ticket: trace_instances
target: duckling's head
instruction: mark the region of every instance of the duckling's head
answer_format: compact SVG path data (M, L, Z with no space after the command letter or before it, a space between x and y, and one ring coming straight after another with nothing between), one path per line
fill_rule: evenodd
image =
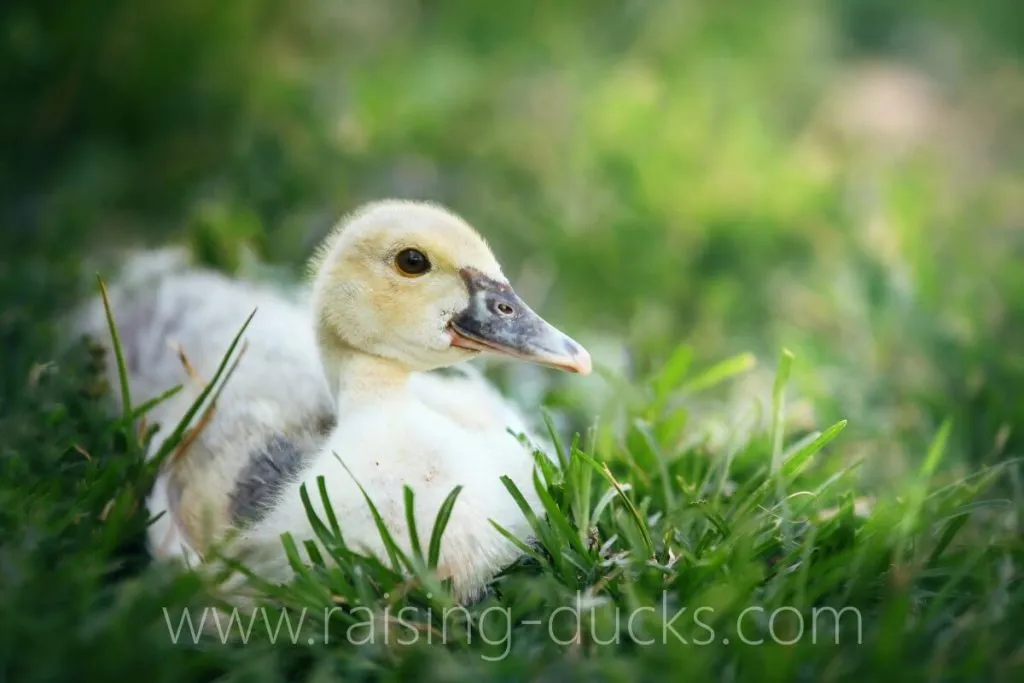
M313 301L320 344L327 353L353 350L394 361L412 371L424 371L463 362L485 351L584 375L592 371L589 353L579 344L535 313L513 290L487 243L469 224L446 209L433 204L400 200L386 200L366 205L341 222L313 261Z

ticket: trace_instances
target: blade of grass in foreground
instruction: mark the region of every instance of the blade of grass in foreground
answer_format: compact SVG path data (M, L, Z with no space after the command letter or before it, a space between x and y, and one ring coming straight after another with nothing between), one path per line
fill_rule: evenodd
M749 371L756 366L756 358L753 354L746 352L721 361L683 384L678 391L684 394L695 394L722 383L733 377Z
M614 476L606 464L599 464L590 456L580 451L580 457L590 464L615 490L627 509L640 534L649 558L654 555L654 544L648 528L641 514L632 501L625 493L623 486Z
M108 290L105 283L98 274L97 278L104 307L105 315L115 354L116 362L118 368L122 403L123 418L126 422L126 426L131 426L130 422L132 413L132 408L129 384L122 344L110 303Z
M451 513L457 498L461 492L463 487L460 485L454 488L448 495L440 507L437 514L429 543L428 558L429 567L433 570L437 568L440 558L442 537L450 519Z
M503 475L500 480L515 501L517 505L526 518L532 529L537 536L550 550L554 544L554 541L545 525L540 521L516 484L507 475Z
M373 518L393 571L397 574L401 574L403 566L410 570L414 569L413 565L399 548L378 509L362 485L341 458L335 453L335 458L349 474L353 481L359 489L370 511Z
M666 457L657 440L646 422L636 419L633 426L643 439L658 467L658 471L662 484L662 489L666 510L671 512L675 510L677 501L673 489L673 480L670 475L668 463Z
M302 558L292 533L283 533L280 538L286 557L290 566L300 580L301 592L309 596L311 604L328 604L331 599L330 590L310 571L306 562ZM291 588L295 589L294 582Z
M830 426L823 432L817 435L808 443L792 454L783 464L781 473L784 481L791 480L795 478L811 460L812 458L836 438L847 426L847 420L844 419Z
M560 467L565 468L569 464L562 443L555 426L553 417L548 410L542 408L541 412L545 425L547 431L556 452Z
M420 542L415 517L414 510L415 499L413 490L407 485L403 485L403 491L406 521L410 537L410 541L412 552L417 562L424 563L424 558Z
M142 444L138 439L141 435L136 428L136 422L152 409L175 395L182 389L181 385L174 386L156 397L145 402L135 409L132 404L129 376L125 359L123 346L110 302L108 289L101 276L97 274L97 279L104 308L104 312L113 349L118 373L122 405L122 423L132 436L129 440L129 447L135 453L141 450Z
M334 512L333 507L330 503L326 487L326 478L321 474L317 479L318 490L325 507L325 513L331 530L336 538L343 543L343 537L341 528Z
M651 419L656 419L661 413L665 405L691 366L694 354L692 347L688 345L679 345L672 353L659 370L651 382L654 398L648 414Z
M489 522L500 534L514 545L519 551L535 560L546 570L553 571L552 565L543 555L510 532L491 518Z
M585 536L589 531L591 524L591 507L593 472L590 466L578 454L581 449L573 448L570 454L570 463L567 478L571 485L572 496L571 509L575 521L581 534Z
M309 495L307 486L304 482L299 488L300 498L304 508L305 513L316 536L325 544L334 544L340 542L340 536L327 527L313 508L311 499Z
M776 486L776 493L783 509L781 523L782 534L787 544L791 537L790 522L791 513L786 500L786 492L782 472L783 439L785 423L785 388L790 376L794 356L789 350L783 349L772 391L772 418L771 423L772 473Z
M914 533L927 497L929 482L944 454L951 430L951 424L948 420L943 423L930 446L918 476L918 480L912 483L910 489L904 514L900 521L897 532L898 536L898 544L896 551L895 563L899 565L904 562L907 551L907 543Z
M132 415L133 419L139 419L158 405L178 394L183 389L183 385L179 384L164 392L156 397L149 400L143 403L134 410Z
M258 310L254 309L247 318L229 346L212 378L206 385L178 423L172 433L163 443L153 459L153 466L159 468L163 462L175 449L182 439L190 423L228 368L229 363L244 334ZM231 371L227 371L228 376L225 381L229 378Z
M585 555L586 549L580 534L575 531L567 518L543 485L535 470L534 477L534 485L548 518L562 537L563 545L568 545L580 554Z
M401 549L369 494L340 457L335 454L335 458L347 471L360 490L373 518L390 564L389 569L397 578L410 573L437 599L443 600L444 592L435 571L440 550L441 537L447 524L453 505L462 487L457 487L449 495L440 507L431 541L430 556L430 566L425 568L409 558L407 554ZM367 559L376 560L371 557Z
M974 502L966 505L952 514L941 520L932 523L932 527L942 525L942 530L936 543L923 565L927 570L934 571L940 570L943 563L939 562L945 552L951 545L958 532L970 521L974 512L985 509L1002 508L1008 508L1013 504L1007 499L995 499ZM981 554L976 559L980 561ZM965 565L961 564L961 569Z

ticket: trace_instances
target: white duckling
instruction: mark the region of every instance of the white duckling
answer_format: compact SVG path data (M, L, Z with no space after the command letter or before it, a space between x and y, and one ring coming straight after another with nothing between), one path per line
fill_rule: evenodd
M439 506L455 486L462 486L442 543L439 574L452 579L457 600L473 599L494 573L515 559L518 549L493 528L490 519L524 540L530 535L529 524L499 478L508 475L534 507L539 506L533 486L533 455L510 431L529 434L525 419L479 375L471 372L455 378L437 373L487 352L582 374L590 373L590 357L581 346L533 312L513 291L486 242L465 221L439 206L400 200L370 204L341 223L314 258L309 306L294 305L273 292L232 282L213 273L165 269L152 290L140 288L137 280L118 290L113 310L122 320L134 382L152 396L180 382L181 364L155 320L178 320L174 331L196 373L209 378L248 312L258 309L245 338L249 346L218 400L217 411L183 455L170 460L150 499L151 513L170 512L151 527L150 543L157 556L182 555L194 561L231 531L239 548L261 559L253 569L269 579L287 580L291 574L279 538L288 532L299 542L316 538L299 494L303 484L322 517L317 481L322 476L347 543L385 558L384 545L358 485L371 497L395 539L409 550L402 486L408 484L416 495L415 523L421 536L429 535ZM169 424L179 419L199 388L194 385L160 407L150 419ZM188 302L187 310L173 310L174 302ZM131 293L144 297L132 306Z

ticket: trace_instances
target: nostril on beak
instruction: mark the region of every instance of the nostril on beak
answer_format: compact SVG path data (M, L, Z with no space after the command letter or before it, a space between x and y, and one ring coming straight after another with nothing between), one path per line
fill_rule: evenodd
M499 314L506 317L514 315L516 309L511 305L505 302L497 302L494 306L494 310Z

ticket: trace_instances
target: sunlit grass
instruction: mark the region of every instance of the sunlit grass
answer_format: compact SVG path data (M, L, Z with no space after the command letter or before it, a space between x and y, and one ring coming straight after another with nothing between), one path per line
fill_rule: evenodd
M184 585L156 565L113 588L154 651L178 659L194 645L223 655L224 676L242 675L229 664L235 651L254 661L291 661L290 667L331 666L340 673L372 670L385 679L413 668L422 679L503 675L534 676L571 665L578 674L615 678L733 675L745 680L846 680L888 670L911 678L938 672L941 679L1003 675L1013 669L1016 643L1010 624L1021 586L1006 573L1020 558L1020 539L1007 523L1020 513L1021 501L993 496L992 483L1010 476L1019 463L1009 460L960 480L940 484L935 475L947 447L948 427L937 435L920 468L898 487L902 494L863 501L858 494L855 462L835 470L824 466L842 452L845 420L794 438L786 429L786 387L793 354L783 353L776 369L770 421L727 459L711 457L699 444L680 447L681 414L705 392L751 369L743 357L703 370L692 367L690 350L681 346L666 364L633 386L640 399L627 403L626 428L594 426L589 435L566 442L553 430L554 451L540 454L534 483L543 507L540 517L527 510L535 541L521 546L522 559L496 577L482 601L459 606L436 573L440 540L459 489L453 490L431 530L411 527L410 539L397 539L376 514L385 552L381 557L365 555L345 544L345 520L337 518L324 485L302 493L317 539L299 544L285 534L281 548L296 576L286 584L269 583L239 560L215 554L210 558L245 576L259 598L238 608L219 591L217 575ZM117 505L99 524L126 528L146 516L143 509ZM160 448L171 453L188 433L186 419ZM130 467L131 480L147 481L153 473ZM133 482L108 479L104 485L117 490ZM416 491L406 486L404 500L411 511ZM138 582L160 588L158 593L129 588ZM508 493L522 502L521 492L507 480ZM121 553L109 547L102 554L115 562ZM98 561L102 551L91 545L92 561ZM142 455L128 451L117 456L131 460Z

